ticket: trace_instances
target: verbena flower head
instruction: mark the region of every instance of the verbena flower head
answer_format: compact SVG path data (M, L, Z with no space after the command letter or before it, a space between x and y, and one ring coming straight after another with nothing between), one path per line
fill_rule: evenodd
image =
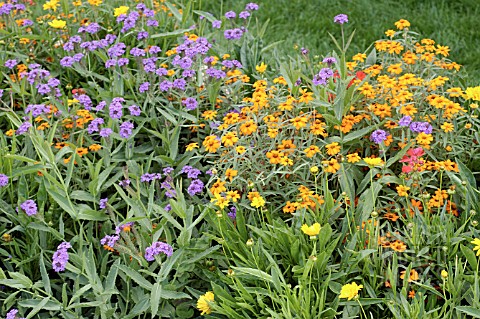
M399 125L404 127L409 126L412 121L412 118L409 116L403 116L399 121Z
M144 256L147 261L151 261L155 260L155 256L161 253L165 254L168 258L169 257L173 254L173 248L169 244L162 242L156 241L158 242L151 243L153 244L145 249L145 254Z
M348 22L348 16L345 14L340 14L334 17L334 22L339 24L343 24Z
M4 187L8 185L8 183L9 179L7 175L3 174L0 174L0 187Z
M57 272L65 271L66 265L69 259L69 255L67 251L71 247L70 243L66 242L64 242L58 246L57 249L52 258L52 268Z
M333 57L325 57L322 62L325 63L327 63L329 66L336 63L338 61Z
M37 206L34 200L27 200L21 204L20 207L28 216L36 215L37 213Z
M383 130L379 129L373 132L370 137L370 140L377 144L379 144L386 140L388 136L387 132Z

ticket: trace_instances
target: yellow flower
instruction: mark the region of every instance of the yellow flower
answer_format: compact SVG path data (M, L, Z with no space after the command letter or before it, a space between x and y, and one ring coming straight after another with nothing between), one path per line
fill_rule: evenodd
M444 122L441 126L442 130L444 130L444 132L449 133L447 132L452 132L454 130L454 126L453 124L448 122Z
M368 157L363 159L365 163L371 167L379 166L383 166L383 160L380 158L370 158Z
M260 73L264 73L266 71L267 65L262 62L261 64L256 66L256 71Z
M340 152L341 148L341 147L338 142L334 142L329 144L328 143L325 147L327 150L327 154L332 156L338 154Z
M399 196L406 197L408 196L408 190L410 190L410 187L404 186L405 185L400 185L396 187L397 192Z
M209 304L214 302L214 296L213 292L209 292L211 291L207 292L204 295L200 296L197 302L197 309L201 311L201 315L208 314L209 314L213 311L212 310Z
M347 284L343 286L342 287L341 292L339 298L346 298L349 300L351 300L357 296L361 288L363 288L363 285L358 285L354 282L350 283L352 284Z
M263 207L265 205L265 201L262 196L257 196L253 198L251 202L251 206L257 208Z
M476 101L480 101L480 86L476 86L478 87L468 87L465 91L465 98L467 99L471 99Z
M186 147L186 151L191 151L195 149L195 148L199 148L199 147L198 143L193 142L193 143L188 144Z
M315 223L311 226L306 225L308 224L303 224L301 227L302 232L311 237L313 237L319 234L321 227L319 223Z
M472 249L475 250L473 251L478 250L476 254L478 256L480 256L480 239L476 238L470 242L476 246Z
M444 280L445 279L448 277L448 272L446 270L442 270L441 272L441 276Z
M239 154L241 154L245 153L246 149L244 146L237 146L236 148L236 152Z
M43 10L48 10L50 9L54 11L54 13L59 5L59 4L58 0L50 0L52 1L48 1L44 4L43 5Z
M402 30L407 27L410 27L410 22L404 19L400 19L399 21L395 22L395 27L396 25L397 29Z
M359 153L354 153L352 154L348 154L347 157L347 161L350 163L355 163L360 161L361 159L361 157L357 154Z
M99 6L102 2L102 0L88 0L88 3L93 6Z
M114 16L117 17L123 14L126 14L128 12L129 8L130 7L125 6L121 6L119 7L114 9Z
M395 35L395 31L390 29L386 31L385 34L387 37L393 37Z
M237 177L238 171L233 169L232 169L228 168L230 169L227 169L225 173L227 179L228 178L231 182L236 175Z
M61 29L65 28L66 24L66 22L62 20L53 19L55 20L52 21L47 23L52 27L57 29Z

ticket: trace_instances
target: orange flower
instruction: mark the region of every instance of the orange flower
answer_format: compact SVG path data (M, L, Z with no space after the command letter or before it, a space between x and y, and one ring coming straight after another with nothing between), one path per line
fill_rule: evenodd
M408 281L409 282L413 281L417 281L419 278L418 272L414 269L410 270L410 275ZM401 270L400 275L401 273L400 278L403 279L405 278L406 271L402 271Z
M231 182L236 175L237 177L238 171L233 169L232 169L228 168L230 169L227 169L225 173L227 179L228 178Z
M325 146L327 150L327 154L332 156L338 154L340 151L341 147L338 142L334 142L330 144L328 144Z
M257 125L255 124L253 120L249 120L240 126L240 130L243 135L250 135L254 133L257 129Z
M77 147L76 152L81 158L84 155L88 154L88 149L86 148L78 148Z
M326 160L322 161L322 163L324 167L324 171L328 173L333 173L337 172L340 168L340 165L336 159L329 159L331 160Z
M405 185L400 185L396 187L397 192L399 196L406 197L408 196L408 190L410 190L410 187L404 186Z
M401 252L405 251L407 247L404 243L398 240L395 241L390 243L390 249L391 247L394 251Z
M306 157L311 158L317 153L321 151L320 150L316 145L312 145L303 151L306 153Z
M210 135L206 137L202 144L209 153L216 153L217 149L221 146L221 144L217 136L215 135Z
M283 212L286 213L293 213L297 210L300 205L299 203L295 202L293 202L287 201L286 205L283 208Z
M95 152L101 149L102 147L102 146L97 144L93 144L89 146L89 150L93 152Z

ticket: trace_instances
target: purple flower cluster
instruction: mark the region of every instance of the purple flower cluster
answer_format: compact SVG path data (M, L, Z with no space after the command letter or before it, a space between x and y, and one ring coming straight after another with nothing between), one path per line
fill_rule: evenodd
M224 37L228 40L235 40L239 39L243 36L244 30L243 30L240 28L235 28L233 29L228 29L224 31Z
M18 309L12 309L6 314L6 318L4 319L26 319L24 318L17 317L18 311L19 313ZM6 4L2 7L0 7L0 11L1 9L2 8L4 7L8 4Z
M162 178L162 175L159 173L146 173L140 176L142 177L140 178L141 182L150 182L156 180L158 180Z
M105 246L110 248L112 251L114 248L114 246L119 239L120 238L119 235L109 236L111 235L106 235L105 237L100 240L100 242L105 248Z
M255 3L251 2L253 3L249 3L247 4L245 9L251 11L255 11L259 9L259 5Z
M373 132L370 137L370 140L377 144L379 144L386 140L388 136L388 134L386 131L379 129Z
M20 207L28 216L36 215L37 213L37 206L34 200L27 200L21 204Z
M163 253L169 257L173 254L173 248L169 244L162 242L157 242L159 241L152 243L153 244L145 249L145 254L144 256L147 261L154 261L155 259L154 257L159 254Z
M130 115L135 116L139 116L141 114L141 110L139 106L135 105L131 105L130 107L129 105L129 109Z
M191 111L196 109L198 105L198 103L195 98L189 97L182 101L182 104L184 104L187 110Z
M127 139L131 136L133 131L134 125L132 122L126 121L121 124L120 127L119 135L123 138Z
M32 127L32 124L29 122L23 122L16 131L16 135L21 135L25 134L28 130L28 129Z
M14 68L18 63L17 60L13 59L9 60L7 60L4 65L6 67L10 69Z
M185 165L180 172L181 173L185 173L187 174L187 178L192 179L194 179L198 177L201 173L201 171L188 165Z
M227 214L229 218L233 221L237 218L236 217L237 210L235 206L231 206L229 212Z
M118 119L122 117L123 113L122 109L123 107L122 103L125 102L125 99L118 97L114 98L113 97L112 101L109 106L109 114L112 119Z
M412 118L409 116L403 116L399 121L399 125L404 127L409 126L412 121Z
M326 85L329 78L333 77L333 70L329 68L322 68L319 73L315 75L312 81L313 85L317 86L318 85Z
M150 84L149 82L143 82L145 83L140 84L139 88L139 92L142 93L143 93L149 90Z
M195 195L203 192L204 184L201 180L197 179L193 179L187 190L188 194L191 196L195 196Z
M431 124L427 122L412 122L409 127L412 132L419 133L431 134L433 130L433 128Z
M97 118L93 120L89 123L87 130L88 132L88 134L92 134L95 132L99 132L100 130L100 125L104 124L104 122L103 118Z
M105 209L107 207L108 199L109 198L102 198L104 199L100 199L99 204L100 209Z
M47 114L50 110L50 108L43 104L30 104L24 109L25 114L27 114L31 112L32 116L35 118L43 114Z
M0 174L0 187L4 187L8 185L9 180L8 176L4 174Z
M340 14L334 17L334 23L341 24L341 25L348 22L348 16L345 14Z
M101 30L101 28L99 24L97 23L91 23L87 25L89 26L84 27L80 27L78 30L79 33L85 33L85 32L90 34L94 34Z
M331 65L335 64L338 61L333 57L325 57L322 62L325 63L330 66Z
M65 270L67 262L68 262L69 258L68 249L71 248L71 244L67 242L63 242L57 247L57 251L53 254L52 261L52 267L56 272L60 272Z

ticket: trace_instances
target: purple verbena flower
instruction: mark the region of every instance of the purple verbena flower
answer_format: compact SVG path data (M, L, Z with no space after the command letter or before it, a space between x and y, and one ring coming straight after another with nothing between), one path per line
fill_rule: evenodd
M108 198L102 198L104 199L100 199L99 204L100 209L105 209L107 206L108 202Z
M343 24L348 22L348 16L345 14L340 14L334 17L334 22L342 25Z
M34 200L27 200L21 204L20 207L28 216L36 215L37 213L37 206Z
M119 135L123 138L128 138L132 135L132 131L134 127L134 124L128 121L124 122L120 125L120 130Z
M8 183L9 179L7 175L3 174L0 174L0 187L4 187L8 185Z
M155 256L161 253L166 254L169 258L173 253L173 248L169 244L162 242L157 241L157 242L152 243L152 245L146 248L145 251L145 258L147 261L151 261L155 260Z
M70 243L66 242L64 242L58 246L57 251L53 254L52 261L52 268L57 272L65 271L66 265L69 259L69 255L67 250L71 247Z
M236 13L233 11L229 11L225 13L225 17L228 19L234 19L236 17Z
M370 137L370 140L377 144L379 144L386 140L388 136L388 134L386 131L379 129L373 132Z
M399 125L404 127L409 126L412 121L412 118L409 116L403 116L399 121L398 123Z

